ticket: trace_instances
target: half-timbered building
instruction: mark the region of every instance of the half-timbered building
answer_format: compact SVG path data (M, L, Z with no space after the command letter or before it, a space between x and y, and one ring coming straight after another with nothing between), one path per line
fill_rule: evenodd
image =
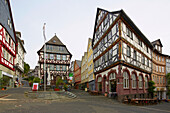
M14 25L11 9L10 5L10 1L8 0L0 0L0 78L4 76L5 77L9 78L10 80L7 86L12 87L14 86L15 74L14 62L16 55L16 37Z
M160 99L166 99L166 57L167 55L162 54L162 48L163 46L160 40L160 39L153 41L152 44L154 47L152 55L152 61L153 65L152 74L152 81L156 82L155 83L156 88L155 90L157 94L155 95Z
M96 90L104 94L105 93L109 94L109 96L113 96L118 95L118 99L120 100L126 96L131 98L136 97L144 97L148 96L147 94L148 82L151 78L151 51L153 47L150 42L126 14L123 10L111 12L98 8L97 11L94 29L93 36L92 44L93 50L94 72L96 79Z
M46 47L45 56L45 69L44 66L44 46L37 52L39 56L40 72L40 78L43 79L44 77L44 72L47 76L48 81L50 79L51 85L55 85L57 76L62 77L62 79L67 80L69 72L70 61L72 56L72 55L68 50L66 46L67 45L64 45L56 35L55 36L51 38L48 42L45 43ZM49 76L49 79L48 78Z

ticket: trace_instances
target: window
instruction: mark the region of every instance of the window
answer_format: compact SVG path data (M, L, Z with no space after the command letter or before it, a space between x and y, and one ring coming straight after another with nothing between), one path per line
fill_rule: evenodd
M145 88L148 88L148 79L145 75Z
M159 61L161 61L161 56L159 56Z
M49 54L45 53L45 59L48 59L48 55Z
M142 76L140 74L139 79L139 88L142 88L143 86Z
M61 55L63 56L63 60L66 60L66 55Z
M157 85L159 82L159 77L157 75Z
M132 31L128 28L126 28L126 32L128 37L130 37L133 41L133 36Z
M162 67L162 71L164 74L164 67Z
M6 59L6 51L7 50L3 49L3 54L4 56L2 57Z
M158 56L156 54L156 60L158 60Z
M162 84L162 77L160 77L160 84Z
M161 66L159 66L159 72L161 72Z
M136 78L135 74L132 74L132 88L136 88Z
M147 59L147 65L149 68L149 59Z
M50 54L50 59L54 59L54 55L52 54Z
M162 57L162 61L164 61L164 57Z
M112 49L110 49L109 52L109 59L113 58L112 57Z
M129 88L129 76L127 72L123 72L123 78L124 76L123 80L123 84L124 88Z
M61 60L60 55L57 55L57 60Z
M109 80L112 80L116 78L116 74L115 73L111 73L109 77Z
M56 65L56 70L59 71L60 71L60 65Z
M149 53L149 50L147 46L147 53Z
M66 71L66 66L64 64L62 67L63 72L64 71Z
M156 70L158 73L158 66L156 66Z
M139 38L139 44L142 48L142 42Z
M136 62L137 58L137 54L135 50L134 51L134 59Z
M105 60L107 63L108 59L108 53L109 52L105 53Z
M127 56L130 57L131 55L131 50L129 46L127 46Z
M50 70L54 70L54 65L50 65Z
M145 58L146 57L142 56L142 64L145 65Z

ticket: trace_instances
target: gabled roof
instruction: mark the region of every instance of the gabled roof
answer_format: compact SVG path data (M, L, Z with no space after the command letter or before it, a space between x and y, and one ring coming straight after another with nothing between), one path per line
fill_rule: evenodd
M162 48L163 46L160 39L158 39L154 41L153 40L152 45L156 45L159 44Z
M0 25L2 25L11 37L16 44L16 38L14 24L12 14L10 3L10 1L8 0L0 0ZM10 29L10 25L9 25L8 26L8 21L9 19L9 24L11 23L11 27Z
M48 44L57 45L64 46L64 45L56 35L53 37L47 42L45 43Z
M99 10L100 10L113 14L118 14L118 17L116 18L121 18L128 23L128 26L129 24L131 28L135 30L135 31L141 38L149 47L153 48L152 44L150 42L138 28L134 23L127 15L122 9L118 11L109 12L109 11L99 8L97 8L97 11L95 23L93 35L92 45L93 45L94 39L96 28L98 16Z
M44 43L47 45L60 46L64 48L64 51L56 50L56 49L53 51L48 50L50 51L47 50L47 52L52 53L65 54L70 55L72 58L72 55L68 50L66 46L61 42L59 38L55 35L55 36L51 38L48 42ZM40 52L44 52L44 44L41 49L37 52L39 55ZM70 57L70 59L71 59L71 58Z

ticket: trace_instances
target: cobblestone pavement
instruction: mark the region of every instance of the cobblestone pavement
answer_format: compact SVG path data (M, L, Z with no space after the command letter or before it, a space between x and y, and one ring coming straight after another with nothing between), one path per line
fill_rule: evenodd
M64 99L52 100L32 99L28 98L24 96L24 92L30 90L30 88L15 88L13 89L9 89L6 91L0 91L0 94L7 94L8 96L1 98L0 99L0 112L3 113L170 113L170 103L162 103L157 105L149 106L137 106L127 105L120 103L115 100L107 98L103 96L92 96L90 95L86 92L79 90L72 90L71 92L77 95L77 98L73 99Z

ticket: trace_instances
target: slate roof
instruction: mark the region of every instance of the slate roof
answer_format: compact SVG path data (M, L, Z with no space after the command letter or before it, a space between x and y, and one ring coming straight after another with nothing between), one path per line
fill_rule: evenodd
M54 36L47 42L46 41L46 45L50 45L63 47L65 49L63 51L55 49L51 51L49 50L47 50L47 53L55 53L62 54L71 55L72 58L72 55L68 50L66 46L67 45L64 45L56 35ZM39 55L40 52L44 52L44 44L41 49L37 52Z
M16 42L15 31L13 20L11 9L10 5L10 1L8 0L6 0L6 2L5 4L5 0L0 0L0 25L2 25L12 38L14 41L15 42ZM11 28L9 27L8 23L8 19L9 19L12 25Z
M141 38L149 47L153 48L152 44L151 43L145 36L138 28L134 23L127 15L122 9L118 11L109 12L109 11L99 8L97 8L96 18L95 23L93 35L92 45L93 45L94 39L96 28L98 18L98 14L100 10L103 11L113 14L117 14L120 15L116 18L120 18L121 20L121 18L127 22L128 24L128 26L129 24L131 28L135 30L135 31Z
M50 39L46 44L57 45L64 46L64 45L56 35Z
M160 40L161 39L158 39L154 41L153 40L152 45L158 44L156 43L159 43L162 48L163 46Z

